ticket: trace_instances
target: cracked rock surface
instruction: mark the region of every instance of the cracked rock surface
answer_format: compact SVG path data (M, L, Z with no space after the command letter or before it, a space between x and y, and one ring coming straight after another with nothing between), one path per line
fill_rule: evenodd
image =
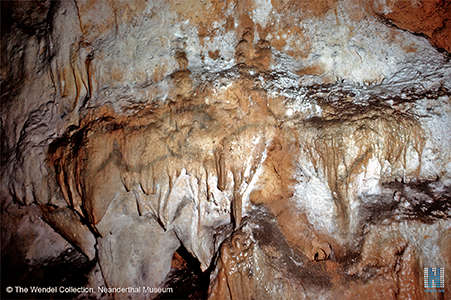
M444 293L424 291L423 267L441 267L451 271L451 122L450 1L433 0L346 0L294 1L290 0L124 1L88 0L44 1L2 1L1 73L1 208L2 298L19 296L5 293L5 286L33 285L91 286L95 291L62 295L82 299L169 299L173 298L204 299L447 299L451 280L446 274ZM172 288L174 293L98 293L98 286ZM29 275L11 275L14 270L29 271Z

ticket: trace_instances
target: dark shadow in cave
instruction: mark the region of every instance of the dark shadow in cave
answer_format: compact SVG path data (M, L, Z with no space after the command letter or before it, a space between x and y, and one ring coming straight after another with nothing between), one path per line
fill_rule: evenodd
M165 288L172 288L172 292L164 293L159 294L156 299L187 300L200 300L208 298L208 290L210 279L210 275L215 266L213 264L203 273L200 267L200 263L182 244L178 249L173 256L170 273L167 276L165 282L161 285Z
M75 293L30 293L30 286L39 287L78 287L85 286L88 281L88 275L96 263L96 260L89 261L86 256L82 254L74 248L70 248L61 253L58 257L44 261L35 265L29 264L15 247L11 247L4 251L1 256L1 299L71 299L79 295ZM5 292L7 287L15 287L17 286L29 288L29 293L17 293L14 289L12 293Z

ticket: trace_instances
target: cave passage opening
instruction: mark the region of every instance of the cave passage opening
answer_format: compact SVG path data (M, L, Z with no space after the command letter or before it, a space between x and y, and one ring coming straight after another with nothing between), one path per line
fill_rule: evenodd
M156 299L208 299L208 291L210 280L210 275L215 266L214 262L206 271L201 271L200 263L182 244L174 254L171 265L171 269L162 285L165 288L172 288L172 292L160 294Z

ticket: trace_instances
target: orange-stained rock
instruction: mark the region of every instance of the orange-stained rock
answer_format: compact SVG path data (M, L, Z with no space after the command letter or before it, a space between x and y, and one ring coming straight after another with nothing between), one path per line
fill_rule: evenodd
M376 14L383 16L400 28L419 34L423 34L427 36L436 47L441 48L451 53L451 4L449 1L435 0L422 0L418 1L402 0L388 2L387 6L381 4L381 2L373 1L372 6Z
M324 295L328 295L331 287L330 277L324 270L324 265L311 262L303 255L296 250L291 248L279 230L271 215L268 215L261 210L252 211L252 217L244 221L242 227L223 243L217 267L209 291L209 299L306 299L320 292Z
M271 215L258 208L243 223L242 227L223 243L217 265L209 291L209 299L309 299L320 294L326 299L338 298L343 299L441 299L439 293L425 293L423 289L421 263L414 247L401 238L398 232L384 226L376 227L365 240L359 258L337 261L335 257L328 257L326 261L310 260L295 249L291 248Z

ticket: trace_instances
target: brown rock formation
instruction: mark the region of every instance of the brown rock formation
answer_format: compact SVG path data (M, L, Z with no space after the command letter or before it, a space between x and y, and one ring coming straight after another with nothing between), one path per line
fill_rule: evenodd
M417 1L402 0L398 1L389 1L387 6L381 5L381 3L374 1L373 8L377 14L381 15L392 22L397 26L403 29L409 30L411 32L426 35L434 45L449 52L451 51L451 2L446 0L425 0Z
M450 286L448 274L443 291L427 292L424 287L423 268L440 267L450 270L451 162L450 114L451 76L449 29L449 1L291 1L279 0L213 1L88 1L2 1L1 129L2 299L26 297L116 299L210 298L215 299L447 299ZM54 292L20 294L5 287L28 286L76 286L83 288L66 294Z

